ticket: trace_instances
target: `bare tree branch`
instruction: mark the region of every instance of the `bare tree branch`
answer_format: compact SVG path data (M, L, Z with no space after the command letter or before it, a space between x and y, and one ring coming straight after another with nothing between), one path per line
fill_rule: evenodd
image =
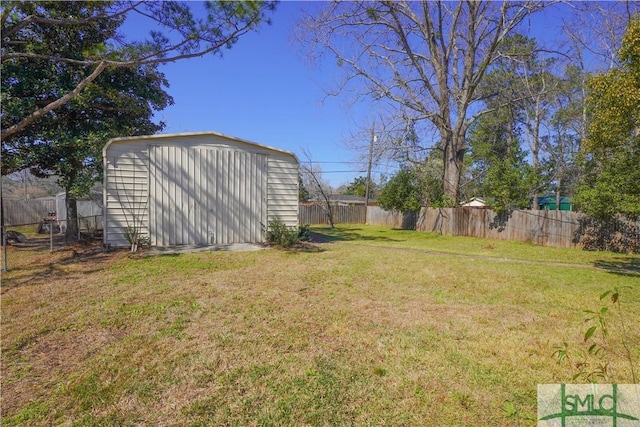
M570 20L564 21L563 30L572 40L575 47L571 52L579 54L582 50L588 52L595 56L603 59L607 64L608 68L619 67L618 51L621 45L622 37L633 15L640 12L640 2L626 0L617 2L570 2L566 4L578 11Z
M334 220L333 207L331 195L331 189L329 185L322 180L322 172L318 167L314 167L312 158L310 154L307 150L303 150L303 154L307 160L307 164L303 163L300 165L305 186L313 198L322 203L321 205L325 211L331 227L332 229L334 226Z
M444 172L445 193L453 199L457 198L466 145L465 138L468 127L481 112L477 111L470 115L470 109L480 98L476 89L496 57L497 46L527 15L544 6L541 1L531 0L519 3L480 1L461 1L454 3L435 1L410 2L404 1L348 2L332 4L323 12L305 21L306 38L312 50L330 52L347 71L335 95L343 92L347 86L358 88L358 97L385 101L402 111L411 111L410 116L429 121L439 134L439 141L445 153Z

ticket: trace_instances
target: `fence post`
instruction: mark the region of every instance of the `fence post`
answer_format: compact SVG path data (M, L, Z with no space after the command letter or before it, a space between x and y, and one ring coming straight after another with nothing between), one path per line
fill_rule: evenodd
M1 272L2 270L4 272L10 270L8 269L7 258L7 240L6 231L4 225L2 227L2 234L1 238L2 238L3 253L2 257L3 261Z
M53 232L54 224L53 222L49 222L50 240L50 250L52 253L53 249Z

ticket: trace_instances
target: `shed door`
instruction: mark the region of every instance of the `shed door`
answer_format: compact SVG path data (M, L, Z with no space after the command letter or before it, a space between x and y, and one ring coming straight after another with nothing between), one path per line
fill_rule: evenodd
M267 155L241 151L183 147L177 146L149 146L150 172L150 234L152 246L225 244L263 241L262 224L266 224L267 208Z

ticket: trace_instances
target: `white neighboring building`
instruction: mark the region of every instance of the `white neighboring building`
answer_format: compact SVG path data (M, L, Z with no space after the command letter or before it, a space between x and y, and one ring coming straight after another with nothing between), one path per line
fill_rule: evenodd
M103 197L101 192L92 192L90 196L84 197L77 201L77 212L79 219L79 230L101 230L103 227ZM56 207L56 216L61 225L62 229L66 228L68 217L66 203L66 192L56 193L55 199Z
M271 219L278 218L289 226L298 226L298 189L299 161L293 153L212 132L114 138L103 148L104 176L104 244L116 247L128 246L127 228L137 228L141 234L149 237L152 246L202 245L263 242L264 228Z
M463 207L471 207L486 208L487 206L486 202L482 199L480 198L474 197L469 200L460 204Z

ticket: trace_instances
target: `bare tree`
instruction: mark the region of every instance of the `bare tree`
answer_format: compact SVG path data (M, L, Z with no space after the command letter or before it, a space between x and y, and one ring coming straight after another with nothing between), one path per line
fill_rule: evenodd
M334 224L333 219L334 215L332 199L332 187L322 178L322 171L318 163L314 164L311 156L307 151L303 151L306 159L306 162L301 163L300 168L301 172L301 176L304 186L308 190L311 200L314 201L319 202L326 214L331 228L334 228Z
M417 157L422 150L406 138L409 125L404 117L399 117L393 112L379 110L362 119L362 127L359 128L343 141L343 145L348 149L356 153L354 164L369 175L372 170L377 170L382 167L385 173L396 169L389 166L389 163L397 164L400 156Z
M633 16L640 12L640 2L627 0L607 2L567 2L576 11L563 21L563 31L568 36L571 49L569 55L574 56L573 61L578 60L582 62L586 53L596 60L596 65L601 64L605 66L597 68L611 69L620 66L618 54L622 42L622 38Z
M325 52L332 54L345 71L344 77L333 94L339 94L358 82L357 96L387 102L405 114L410 122L425 121L437 132L444 155L443 190L450 199L457 200L466 147L465 136L470 124L486 110L472 108L480 99L476 89L495 58L498 45L526 16L543 7L542 1L511 2L506 0L500 3L489 1L429 2L388 1L376 2L336 2L304 20L301 26L301 36L314 53L321 55Z
M623 36L634 15L640 13L640 2L636 1L623 0L612 2L570 2L565 5L574 9L574 13L563 19L562 31L566 37L564 46L559 47L565 50L565 76L563 80L563 90L555 99L556 111L552 119L550 136L545 142L553 166L554 178L556 182L556 207L560 206L560 192L573 187L584 178L584 169L576 166L576 159L588 134L587 130L589 124L588 109L586 100L588 95L587 82L594 72L620 67L619 52L622 45Z

